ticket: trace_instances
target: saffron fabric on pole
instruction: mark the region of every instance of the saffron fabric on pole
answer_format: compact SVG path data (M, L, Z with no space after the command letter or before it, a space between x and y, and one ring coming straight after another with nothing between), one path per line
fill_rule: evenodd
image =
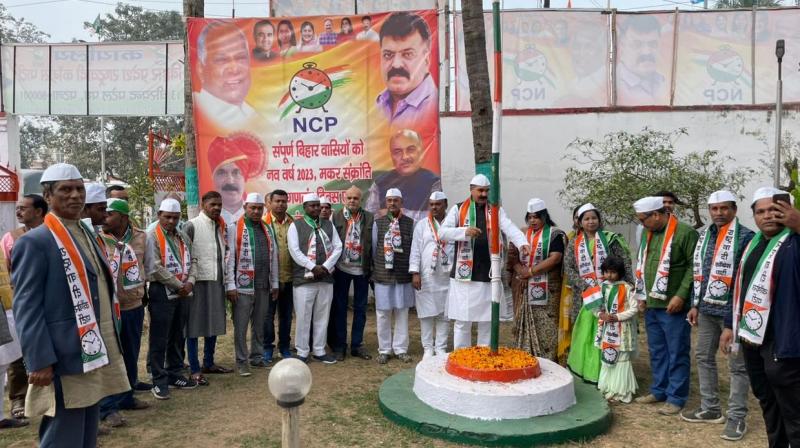
M433 186L441 185L438 112L439 54L437 17L435 9L356 16L324 16L279 18L217 19L189 18L189 57L192 73L200 194L213 189L223 192L223 208L232 211L241 205L245 191L271 191L277 188L287 190L291 215L299 212L304 194L312 192L329 197L335 210L343 207L344 191L354 185L362 190L367 210L383 205L386 184L403 190L404 214L410 211L427 213L427 201ZM227 65L236 68L225 72L218 68Z

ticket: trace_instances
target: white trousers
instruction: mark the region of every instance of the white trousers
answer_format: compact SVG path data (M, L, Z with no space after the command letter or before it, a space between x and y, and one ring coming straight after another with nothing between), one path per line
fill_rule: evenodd
M396 355L407 353L409 344L408 325L408 316L409 308L401 308L403 309L381 310L376 310L377 331L379 347L379 353L389 355L393 352ZM392 320L394 320L394 331L392 331Z
M449 319L445 318L444 313L438 314L440 315L420 318L421 340L424 352L434 353L435 348L435 355L441 355L446 353L449 329ZM435 339L434 336L434 327L435 329Z
M472 322L468 321L462 321L456 320L454 324L454 349L472 346L471 340L472 330ZM491 321L484 321L482 322L477 322L478 332L477 345L486 346L490 345L491 331Z
M295 344L298 357L308 357L310 351L309 338L313 315L313 355L322 356L326 354L325 348L327 341L327 329L333 293L333 285L325 282L317 282L293 287L293 298L296 321Z

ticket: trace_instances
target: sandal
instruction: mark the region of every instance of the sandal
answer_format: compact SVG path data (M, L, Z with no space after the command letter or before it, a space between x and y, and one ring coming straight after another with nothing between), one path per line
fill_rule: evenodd
M206 377L199 373L195 373L190 376L191 379L201 386L208 386L209 382L206 378Z
M10 413L13 418L18 419L25 419L24 410L24 402L14 401L12 404Z

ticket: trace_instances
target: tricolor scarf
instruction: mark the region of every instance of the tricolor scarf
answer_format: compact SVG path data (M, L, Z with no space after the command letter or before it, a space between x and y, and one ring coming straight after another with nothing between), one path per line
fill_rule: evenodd
M647 296L661 300L667 300L667 290L669 282L669 275L672 244L673 238L678 225L678 221L674 215L670 214L665 231L665 235L660 250L660 256L657 270L651 290L649 294L645 293L645 287L644 272L649 245L654 232L647 231L647 235L641 241L637 259L635 295L636 294L637 300L646 300Z
M363 215L360 208L354 216L346 206L343 210L343 215L346 220L344 248L344 264L361 265L362 261L362 255L361 230L360 228Z
M744 303L742 308L741 299L742 295L743 269L739 270L733 292L734 296L734 309L733 323L734 341L738 341L737 337L756 345L762 345L770 314L773 297L772 284L776 255L791 232L786 228L770 239L763 254L757 264L751 282L744 295ZM744 266L752 252L764 237L762 232L758 232L745 249L740 266Z
M172 240L167 237L161 225L157 225L155 229L155 233L159 246L162 263L166 270L175 276L178 281L183 283L187 280L189 271L191 266L191 260L189 252L186 248L184 241L178 236L178 244L177 248Z
M521 261L527 266L531 268L548 258L552 227L547 224L537 232L534 232L532 227L527 228L526 237L531 249L530 253L527 260L523 259ZM540 306L546 305L549 299L549 295L548 273L545 272L528 278L528 304Z
M402 233L401 235L399 220L402 215L402 211L395 217L391 212L388 212L386 217L390 220L387 232L385 234L383 240L383 246L385 266L386 269L393 269L394 255L396 253L403 253L402 242Z
M321 229L320 221L312 219L308 214L304 214L303 219L312 229L308 242L308 249L306 254L310 261L316 265L317 255L317 250L316 235L319 234L327 260L332 253L333 249L331 242L328 236L322 228ZM305 270L304 278L313 278L313 272L309 270Z
M474 237L468 241L458 243L456 255L456 266L454 278L460 281L471 281L474 265ZM459 218L458 227L473 227L477 225L476 214L476 206L470 197L459 207ZM487 203L484 208L487 234L487 238L491 238L491 208Z
M267 212L263 220L271 236L273 241L277 242L277 236L276 232L274 228L275 223L282 225L286 222L291 219L289 215L285 213L283 221L277 221L277 218L274 218L271 212Z
M737 217L731 222L719 229L714 247L710 276L705 292L701 291L702 283L705 279L703 262L711 236L710 227L705 230L699 239L694 252L693 268L694 306L698 306L701 296L704 302L716 305L728 305L730 298L730 293L732 288L735 260L735 255L738 244L739 225Z
M60 220L51 213L45 215L44 224L50 231L58 247L63 264L69 292L72 298L73 308L82 350L81 355L84 373L97 369L109 363L107 347L99 330L99 326L93 306L86 266L78 247L70 233ZM115 326L119 324L120 309L114 293L110 291L112 298L112 317ZM93 232L80 220L77 225L84 231L87 238L91 239ZM102 279L102 274L98 272L98 277Z
M441 239L438 234L439 227L439 223L433 215L433 214L429 212L428 220L428 224L434 239L435 245L432 257L432 270L435 272L438 268L440 260L441 258L441 266L446 268L449 264L448 254L446 250L447 242Z
M255 264L252 250L256 249L253 222L248 218L242 215L237 222L236 227L236 282L238 291L245 294L254 294ZM267 241L267 253L271 254L273 249L270 235L264 223L260 220L256 223L264 230Z
M109 257L109 262L116 288L120 270L123 274L122 281L123 290L131 290L143 285L142 270L134 250L130 245L133 235L132 227L129 225L123 237L118 241L113 234L100 233L101 238L105 241L105 248ZM113 253L107 252L113 249Z
M606 363L612 365L617 362L619 355L619 348L621 344L623 334L623 327L622 322L617 321L613 322L605 322L599 319L597 332L595 336L595 346L601 349L601 360ZM618 282L613 284L605 283L602 284L602 301L603 307L606 313L616 315L626 310L627 286L624 282Z
M607 256L610 249L608 238L604 231L598 230L595 236L593 250L590 250L590 241L585 232L581 232L577 233L575 243L575 257L578 264L578 268L579 274L585 283L586 287L583 293L583 306L590 308L595 308L602 299L602 295L599 286L602 273L600 267Z

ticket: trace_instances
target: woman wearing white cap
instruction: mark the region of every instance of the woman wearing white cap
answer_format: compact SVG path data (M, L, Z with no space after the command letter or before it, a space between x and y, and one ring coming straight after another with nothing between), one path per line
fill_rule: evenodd
M571 317L574 323L571 347L568 359L568 367L586 382L598 383L601 365L601 352L594 344L599 320L593 311L602 298L598 290L602 279L601 266L607 257L612 255L620 258L624 261L625 275L622 280L632 285L633 281L629 246L622 236L603 229L602 215L590 202L578 208L578 216L579 228L574 239L569 243L565 256L565 273L574 293Z
M525 234L530 250L529 256L521 256L516 245L510 243L507 268L514 274L512 282L515 316L515 339L518 346L529 351L534 355L557 361L557 341L562 277L561 272L562 258L566 243L566 236L551 219L543 200L535 198L528 202L525 220L528 225Z

